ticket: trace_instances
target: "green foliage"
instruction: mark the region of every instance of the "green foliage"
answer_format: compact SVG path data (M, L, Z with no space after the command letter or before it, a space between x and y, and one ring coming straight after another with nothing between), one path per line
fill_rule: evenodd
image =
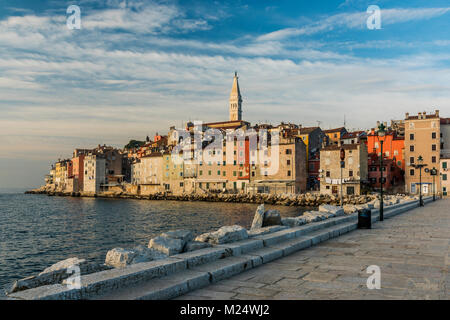
M145 143L144 141L132 140L130 140L128 144L123 148L128 149L138 148L144 145Z

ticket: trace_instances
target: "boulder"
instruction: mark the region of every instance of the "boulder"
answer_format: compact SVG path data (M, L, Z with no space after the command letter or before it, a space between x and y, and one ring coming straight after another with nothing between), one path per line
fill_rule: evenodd
M150 248L161 252L169 256L172 255L177 254L182 252L185 244L185 241L181 239L176 239L162 236L158 236L158 237L151 239L149 243L148 248Z
M136 256L138 254L134 251L121 248L116 248L109 250L106 255L105 264L112 267L117 268L121 268L126 266L132 263L133 260Z
M80 268L80 273L84 275L109 269L110 267L100 264L87 262L85 259L81 259L74 257L59 262L47 268L42 272L35 276L31 276L17 280L12 284L10 288L6 290L8 294L29 289L36 288L41 286L57 284L73 275L73 271L68 272L70 267L77 266Z
M352 214L358 211L354 205L347 205L349 204L345 205L344 204L343 209L345 214Z
M248 231L248 236L251 237L258 236L275 232L286 229L289 227L287 226L278 225L276 226L272 226L255 229Z
M216 231L207 233L197 236L195 240L203 242L208 242L212 244L221 244L238 241L243 240L248 238L248 234L246 229L237 225L232 226L226 226L222 227Z
M281 220L281 224L284 226L290 227L294 227L302 225L307 223L306 219L303 217L288 217L286 218L282 218Z
M319 212L327 213L332 215L333 216L341 216L345 214L344 209L340 207L336 206L328 205L320 205L319 208Z
M257 209L255 214L253 220L251 227L251 231L252 230L264 227L263 226L263 224L265 213L264 204L261 204Z
M278 210L269 210L264 213L263 227L271 226L276 225L281 225L281 218L280 214Z
M186 243L193 240L194 239L194 235L191 231L187 230L176 230L174 231L169 231L161 234L161 236L174 239L180 239L184 241Z
M187 242L184 249L184 252L188 252L197 250L205 248L211 247L213 246L209 243L207 242L193 241L189 241L191 242Z

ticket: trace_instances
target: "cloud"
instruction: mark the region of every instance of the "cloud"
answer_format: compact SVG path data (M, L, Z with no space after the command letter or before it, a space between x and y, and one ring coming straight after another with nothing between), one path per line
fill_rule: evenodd
M256 40L263 41L268 41L281 40L296 36L307 35L312 35L318 33L330 31L339 28L358 29L362 29L366 28L366 22L369 14L365 12L355 12L353 13L342 13L326 17L318 21L299 28L285 28L259 36ZM387 9L381 9L382 26L384 26L407 22L425 20L441 16L446 14L450 11L450 7L444 8L425 8L405 9L401 8Z

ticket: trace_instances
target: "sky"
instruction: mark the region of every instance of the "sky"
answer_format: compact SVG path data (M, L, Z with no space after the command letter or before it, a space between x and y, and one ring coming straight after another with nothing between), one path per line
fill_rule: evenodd
M146 135L167 132L170 126L180 127L189 120L218 121L228 120L228 103L234 72L238 72L243 102L243 119L252 123L267 122L274 124L284 121L309 126L319 125L324 129L342 126L345 120L348 129L364 129L374 127L377 120L403 119L406 112L414 113L439 109L444 116L450 116L450 3L446 1L399 1L321 0L315 1L255 0L187 1L91 0L68 1L54 0L0 0L0 188L15 188L36 187L43 183L43 177L56 159L70 157L74 148L92 148L101 143L122 148L130 139L144 140ZM68 5L78 5L81 12L81 29L70 30L66 25ZM369 29L366 24L372 14L366 11L371 4L380 7L381 29Z

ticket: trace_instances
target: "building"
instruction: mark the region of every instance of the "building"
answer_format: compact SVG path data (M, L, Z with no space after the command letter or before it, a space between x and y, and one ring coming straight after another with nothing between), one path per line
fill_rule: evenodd
M355 144L360 143L367 140L367 135L365 131L356 131L352 132L348 132L342 135L341 136L340 141L341 145L344 144Z
M263 152L266 158L261 159L255 164L251 163L251 173L248 192L253 193L288 193L293 194L306 192L307 186L307 180L308 176L307 163L307 148L304 142L298 135L298 131L291 128L286 128L283 124L278 127L270 130L271 135L279 131L279 138L278 151L276 146L269 144L266 150L258 151L259 155ZM278 152L277 157L272 153Z
M323 145L327 145L329 139L327 135L322 131L320 127L302 127L300 129L299 136L302 140L306 146L307 154L307 161L308 175L307 190L319 190L320 186L319 176L320 162L320 151Z
M90 193L97 193L104 190L104 186L107 182L106 173L106 159L100 155L94 154L90 154L85 156L84 163L84 178L83 191Z
M444 157L446 158L441 158L440 167L440 175L436 177L436 179L440 179L441 185L441 194L445 197L446 197L450 196L450 157Z
M346 127L342 127L338 128L326 130L322 131L328 136L329 140L329 144L339 145L341 141L341 137L347 133L347 130L344 128Z
M405 140L404 136L399 136L395 130L388 129L384 137L379 137L376 131L373 127L368 134L366 142L368 149L369 154L375 154L380 156L381 148L381 141L383 141L383 153L385 158L388 159L393 160L399 168L404 171L406 167L405 166Z
M321 150L320 161L321 166L320 173L320 190L321 194L336 195L341 195L341 183L344 195L359 195L365 192L368 182L368 154L366 145L363 143L358 144L347 144L342 146L334 145L327 146ZM341 177L341 171L340 158L341 148L345 150L345 166L342 170L342 180Z
M380 154L374 153L369 153L368 173L369 183L373 189L377 190L381 189L381 183L383 180L383 187L387 192L391 191L393 193L400 193L404 192L404 172L398 165L396 161L388 157L384 157L383 162L383 166L380 171Z
M229 105L229 112L230 118L229 116L230 121L241 121L242 119L242 97L240 91L237 73L236 71L235 74L233 81L232 89L230 94Z
M411 194L415 194L419 193L420 183L420 170L412 166L417 163L417 159L421 156L426 167L422 169L422 193L429 196L433 191L433 178L429 173L425 171L425 168L432 169L434 166L438 171L438 175L440 174L441 132L441 121L438 109L435 113L427 114L426 112L420 113L416 116L412 116L406 112L405 125L405 157L406 163L405 186L405 191ZM436 179L436 190L440 190L440 179Z
M76 157L72 158L73 168L73 178L74 180L72 184L73 186L72 188L73 192L79 192L83 191L84 183L84 164L85 154L84 154L79 153Z

